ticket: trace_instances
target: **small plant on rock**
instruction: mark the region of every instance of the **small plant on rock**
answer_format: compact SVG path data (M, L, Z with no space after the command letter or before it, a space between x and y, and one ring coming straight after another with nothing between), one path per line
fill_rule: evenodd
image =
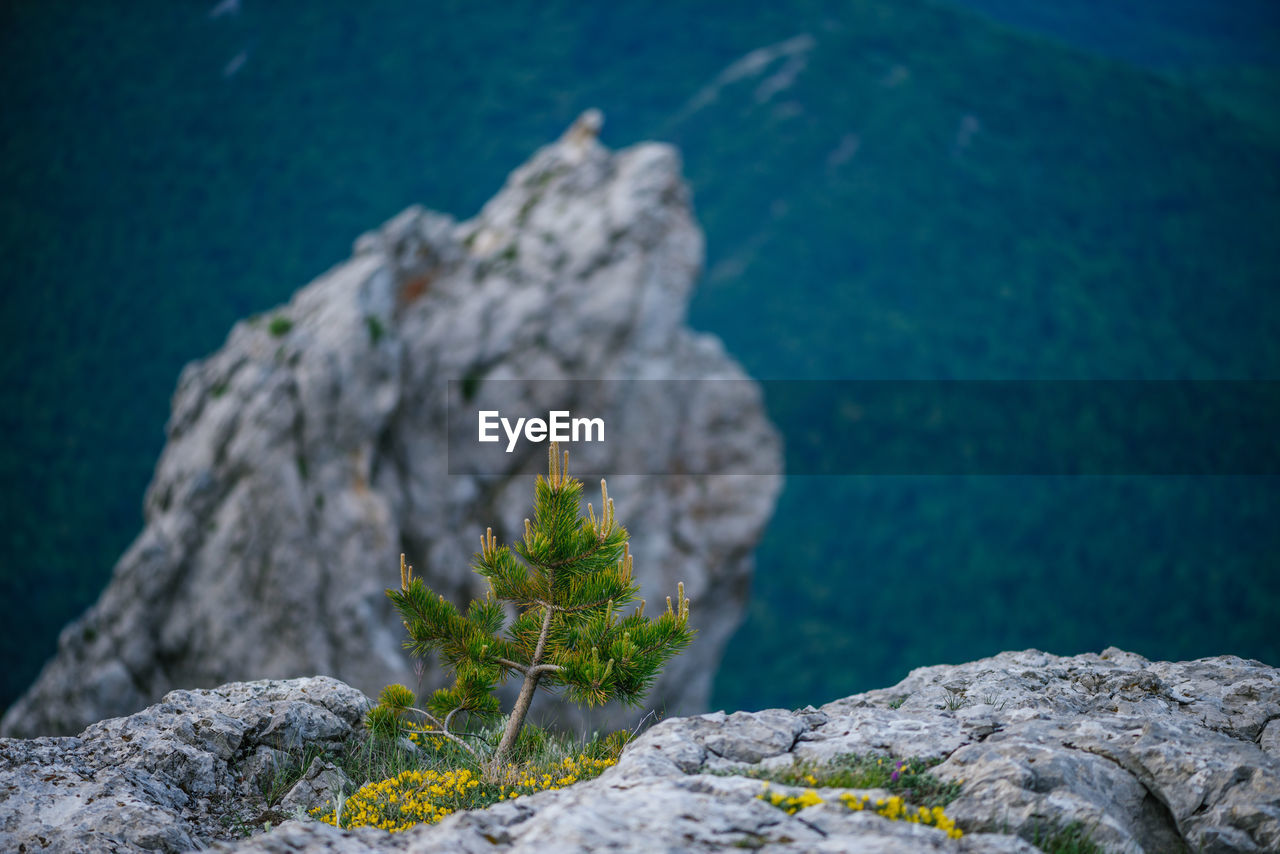
M281 337L287 334L293 327L293 321L284 315L279 315L271 319L268 328L269 333L274 337Z
M946 806L960 796L962 780L944 781L934 775L930 770L941 762L937 759L923 760L917 757L897 758L866 754L844 754L824 763L796 762L791 766L758 770L737 771L733 773L794 786L812 786L828 788L884 789L911 802L932 808Z
M647 618L633 578L627 531L618 522L603 479L600 514L588 503L586 517L581 512L583 484L568 475L568 453L550 444L548 477L536 479L534 521L525 520L524 539L511 547L499 545L489 528L472 567L490 582L486 598L472 601L464 612L428 588L401 556L401 589L386 591L404 620L410 638L406 645L416 657L435 651L455 676L453 687L436 691L421 709L411 689L389 685L367 719L374 734L397 736L413 731L446 740L486 764L494 774L510 760L537 688L561 688L576 703L594 706L614 700L638 704L667 661L687 646L694 632L689 625L689 603L680 584L675 602L668 598L666 612L656 619ZM497 715L500 706L492 691L513 674L522 680L521 689L492 754L467 742L454 725L460 712L483 718ZM507 626L506 604L515 606L516 618ZM620 609L639 603L630 615L619 616Z

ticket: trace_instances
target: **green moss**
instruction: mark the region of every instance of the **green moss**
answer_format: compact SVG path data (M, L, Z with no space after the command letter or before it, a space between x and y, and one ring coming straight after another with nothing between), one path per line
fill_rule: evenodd
M523 227L526 223L529 215L533 209L541 201L542 193L535 193L530 195L522 205L517 216L517 225Z
M386 331L384 326L381 321L376 315L366 315L365 319L369 334L372 344L376 346L385 336Z
M270 322L268 328L269 333L274 337L281 337L288 333L293 327L293 321L287 317L280 315L276 315Z
M526 182L526 186L540 191L544 189L556 175L560 174L564 170L547 170L538 173L533 176Z

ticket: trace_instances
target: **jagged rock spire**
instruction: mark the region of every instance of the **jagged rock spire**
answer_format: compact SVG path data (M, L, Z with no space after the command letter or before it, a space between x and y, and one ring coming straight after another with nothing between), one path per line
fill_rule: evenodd
M715 338L688 330L684 313L702 262L703 237L692 216L676 150L648 143L612 153L597 141L601 114L589 110L555 143L534 154L474 219L462 222L414 206L356 241L354 255L297 292L289 303L237 324L220 351L185 368L175 392L166 445L145 500L145 528L121 559L101 599L62 633L56 655L5 717L0 732L11 735L74 733L97 719L135 712L173 688L209 687L233 680L331 674L371 694L389 682L414 682L399 624L383 595L403 551L433 588L459 600L476 597L469 560L485 523L505 540L518 531L528 492L525 478L450 476L445 441L447 379L528 381L527 400L541 402L550 381L584 377L713 378L740 382L653 385L640 405L581 395L575 405L632 425L644 439L609 462L610 488L625 503L642 562L637 578L648 595L661 595L687 579L699 642L669 668L651 698L670 713L702 710L724 645L741 618L753 546L772 511L779 479L722 477L696 490L683 478L614 478L619 470L758 472L762 458L779 471L780 442L764 415L759 393Z

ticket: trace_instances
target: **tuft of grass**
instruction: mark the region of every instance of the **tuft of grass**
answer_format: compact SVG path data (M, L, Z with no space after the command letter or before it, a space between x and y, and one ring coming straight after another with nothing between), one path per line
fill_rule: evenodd
M891 709L899 709L905 702L909 695L902 695L902 696L895 698L888 703L888 707Z
M1105 849L1093 840L1086 826L1081 822L1073 822L1065 825L1036 825L1029 841L1046 854L1104 854Z
M998 711L1004 711L1008 703L1008 699L1001 699L997 705L997 696L993 693L988 693L983 696L982 700L985 705L993 706Z
M308 745L301 753L290 753L286 759L273 767L272 774L259 782L260 791L269 808L275 808L292 787L304 777L315 760L330 761L330 754L322 748Z
M372 345L376 345L382 340L386 333L385 327L377 316L370 314L365 316L365 319Z
M928 771L940 761L878 756L871 754L845 754L825 764L796 762L789 768L764 771L752 769L745 772L731 772L739 775L791 785L821 788L885 789L915 804L931 808L946 806L958 797L962 787L960 782L944 782Z
M271 336L279 338L287 334L293 327L293 321L289 318L282 315L278 315L273 317L268 326L268 330Z

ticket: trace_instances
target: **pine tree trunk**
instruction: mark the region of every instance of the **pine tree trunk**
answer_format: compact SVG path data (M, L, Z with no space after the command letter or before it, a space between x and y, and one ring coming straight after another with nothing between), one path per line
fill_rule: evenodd
M515 744L542 673L536 669L542 660L554 610L548 604L544 611L544 617L538 641L519 695L508 719L506 729L491 761L495 771L505 762Z
M506 728L492 760L495 769L505 763L517 739L535 692L541 673L527 675L508 719Z

